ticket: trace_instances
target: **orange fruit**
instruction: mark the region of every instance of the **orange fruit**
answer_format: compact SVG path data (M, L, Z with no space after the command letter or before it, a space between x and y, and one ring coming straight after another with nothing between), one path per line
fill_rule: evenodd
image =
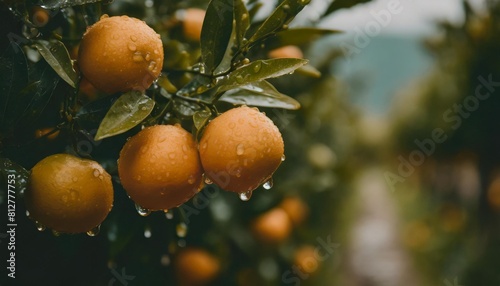
M324 144L320 143L315 143L308 148L307 155L309 163L316 168L321 169L327 169L335 165L337 159L335 154L330 147Z
M93 101L97 99L99 94L97 89L84 77L82 77L79 84L79 95L84 99L89 101Z
M177 125L159 125L146 128L128 140L121 150L118 165L119 177L124 188L135 203L143 208L151 210L166 210L180 205L188 200L196 194L202 186L202 170L197 147L192 135Z
M292 225L290 220L287 214L283 209L279 208L274 208L256 218L252 225L252 229L254 234L256 238L263 242L272 244L279 243L285 240L290 234L292 229Z
M179 21L181 21L184 35L186 39L191 40L189 41L199 42L200 40L203 23L205 17L206 11L201 9L195 8L190 8L183 10L179 10L176 16Z
M427 246L432 237L432 230L426 222L422 221L413 221L406 226L403 233L403 241L406 246L412 249L416 250L420 250Z
M294 45L286 45L288 46L283 46L272 50L268 52L269 59L270 58L303 58L304 56L302 50L298 47Z
M96 88L107 93L124 92L132 90L146 90L159 75L162 69L164 56L162 42L159 35L143 21L126 16L115 16L113 17L105 17L87 29L80 43L78 59L78 65L84 77L88 79Z
M500 177L496 177L490 184L488 188L487 193L488 202L491 208L495 211L499 212L500 210Z
M40 28L45 26L49 21L51 17L50 16L49 12L46 9L36 6L32 9L32 21L35 26Z
M255 108L243 106L228 111L215 118L207 126L200 141L200 155L205 174L209 179L225 190L241 193L251 192L270 178L282 162L284 151L284 143L280 132L271 120Z
M201 285L205 285L214 280L217 276L220 270L220 263L217 258L205 250L196 248L187 248L178 253L174 261L175 272L180 285L190 286Z
M111 209L113 201L113 188L110 175L95 161L80 158L66 154L56 154L45 158L36 164L31 171L28 188L25 194L25 202L31 218L43 225L61 233L78 233L90 231L101 224Z
M290 196L283 199L279 206L280 208L284 210L294 225L298 225L302 223L307 217L309 213L309 207L298 197L294 197Z
M315 248L309 245L301 247L295 251L294 256L294 264L298 266L301 270L303 272L307 274L311 274L317 271L319 267L318 255Z
M54 140L59 135L60 131L58 130L54 131L55 129L55 127L45 127L47 128L42 128L35 130L35 138L40 138L44 137L49 140ZM48 134L50 135L47 135Z

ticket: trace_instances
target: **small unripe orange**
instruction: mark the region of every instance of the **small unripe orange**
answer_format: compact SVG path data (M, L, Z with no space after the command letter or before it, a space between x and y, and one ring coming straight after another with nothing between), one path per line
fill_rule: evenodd
M205 250L196 248L188 248L183 250L175 256L174 265L176 275L180 285L187 286L197 286L206 285L214 279L218 274L220 270L220 263L217 258Z
M59 134L61 132L54 127L47 127L45 128L41 128L36 130L35 133L35 138L40 138L44 137L49 140L54 140Z
M294 264L298 266L301 271L307 274L311 274L315 273L318 269L320 264L318 253L315 248L309 245L301 247L295 251L294 256Z
M294 45L286 45L288 46L283 46L270 51L269 52L268 54L269 58L303 58L304 56L302 50L298 47Z
M201 9L195 8L190 8L178 11L176 16L179 21L181 21L182 25L183 31L185 38L191 41L198 42L200 41L201 33L206 12L206 11Z
M294 225L300 225L307 217L309 213L309 208L306 203L302 202L304 201L298 197L294 197L290 196L285 198L280 204L279 207L285 211Z
M40 28L45 26L49 22L51 17L48 10L45 9L41 7L35 6L32 10L32 21L35 26Z
M256 218L252 225L252 229L254 234L256 238L263 242L272 244L279 243L285 240L290 234L292 229L292 225L288 216L284 210L280 208L275 208L270 210Z

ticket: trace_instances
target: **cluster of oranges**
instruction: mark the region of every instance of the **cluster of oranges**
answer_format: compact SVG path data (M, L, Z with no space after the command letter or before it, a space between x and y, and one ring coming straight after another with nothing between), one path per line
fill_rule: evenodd
M159 125L147 127L129 139L122 148L118 162L118 171L121 183L129 196L146 215L149 210L167 210L180 205L190 199L203 187L204 181L213 182L225 190L236 192L249 197L252 191L269 180L282 161L284 149L282 137L278 129L270 119L256 109L243 106L228 111L218 116L208 124L198 145L192 135L178 125ZM112 207L113 189L110 176L97 162L79 158L66 154L56 154L46 158L35 165L31 173L29 188L25 198L28 211L36 221L58 232L72 233L89 232L102 222Z
M284 143L279 130L270 119L256 108L243 106L228 110L208 123L199 142L179 125L159 125L147 127L128 140L122 148L118 162L118 175L125 190L143 214L156 210L167 210L182 204L191 198L207 183L214 183L225 190L239 193L242 199L249 199L252 191L269 180L284 158ZM72 233L86 232L92 234L109 213L113 202L113 188L110 175L96 162L79 158L66 154L56 154L43 159L32 169L29 186L26 196L26 205L31 217L41 225L47 226L57 232ZM135 90L146 90L160 74L164 57L162 43L159 35L142 21L127 16L103 17L87 30L81 41L78 58L78 66L83 76L97 88L107 93Z

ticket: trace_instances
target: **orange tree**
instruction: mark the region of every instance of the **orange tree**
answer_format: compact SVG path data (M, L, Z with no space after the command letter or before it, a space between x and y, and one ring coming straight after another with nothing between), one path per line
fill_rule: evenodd
M256 259L275 247L273 236L285 239L290 230L276 234L273 225L291 225L303 219L279 204L280 197L262 198L235 213L247 222L260 215L253 224L258 240L245 239L249 232L229 223L232 211L228 204L243 204L221 193L229 179L242 200L249 200L253 190L260 186L269 189L273 186L272 175L283 159L283 140L276 126L263 114L250 108L242 115L218 117L224 111L237 112L248 109L232 109L236 104L258 107L270 114L276 109L295 110L301 106L297 100L280 92L272 83L272 79L297 72L310 78L309 83L316 83L321 73L297 53L287 54L319 37L337 32L313 27L288 28L293 19L310 2L306 0L281 0L266 17L259 16L262 3L255 1L119 1L105 3L99 1L55 0L51 1L3 1L0 12L7 25L2 25L0 97L0 167L2 174L2 205L17 202L15 222L33 227L19 228L18 249L33 259L18 259L19 272L31 273L18 279L25 282L76 284L123 282L126 270L120 267L131 265L140 284L172 280L176 275L162 268L174 261L176 250L186 244L211 247L219 255L219 260L206 253L204 258L193 256L208 271L198 276L212 280L243 284L246 278L263 283L275 283L279 276L253 275ZM84 236L59 236L59 230L38 233L46 226L55 225L51 219L64 224L78 224L81 218L75 210L91 212L95 205L78 199L94 200L103 194L88 195L86 188L93 188L85 178L98 179L105 173L111 174L114 188L113 208L103 223L104 234L89 239ZM65 153L91 160L89 164L99 164L88 174L75 174L59 166L57 174L44 162L44 176L35 178L49 195L34 195L33 175L29 170L48 156ZM207 155L199 157L197 145L214 122L214 128L205 143L213 145ZM334 1L322 15L329 14L365 1ZM94 237L101 228L98 221L81 228L75 227L63 232L85 232ZM193 217L206 207L207 197L212 200L215 219ZM299 207L301 213L308 213L304 202L295 196L287 199ZM256 256L249 252L259 240L267 247ZM66 271L53 277L46 277L49 265ZM64 181L69 186L55 192L51 191L53 181ZM59 210L49 216L40 208L44 203ZM73 270L65 267L68 259L80 259ZM138 213L145 217L155 210L164 210L144 219L134 215L134 202ZM48 254L54 257L53 264L39 265ZM156 271L134 269L144 262ZM153 132L158 125L171 127L171 131ZM202 180L201 175L207 166L214 171ZM196 230L197 236L186 238L188 227ZM276 264L287 270L286 255ZM25 215L25 198L33 198L26 202L32 222ZM228 248L214 242L218 238L230 244ZM291 96L305 90L288 88ZM221 231L221 235L212 236L209 228ZM198 193L198 200L181 205ZM94 271L93 260L102 266ZM216 278L221 268L227 273ZM246 257L249 261L239 261L236 257ZM67 205L69 199L79 207ZM273 82L287 89L283 82ZM147 241L152 235L160 239Z

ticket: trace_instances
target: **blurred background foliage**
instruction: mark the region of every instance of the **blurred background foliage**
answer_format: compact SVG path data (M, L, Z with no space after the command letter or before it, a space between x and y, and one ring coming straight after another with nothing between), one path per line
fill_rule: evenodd
M209 186L182 207L165 214L156 212L146 217L139 216L117 180L116 159L124 141L138 129L101 141L93 141L98 125L93 122L79 122L78 128L63 129L45 136L36 135L61 123L61 106L73 89L65 83L43 62L31 71L36 79L41 72L45 85L37 89L53 96L39 96L47 101L35 120L21 112L15 126L9 122L3 124L1 146L4 168L30 169L36 162L53 153L65 151L91 157L100 162L114 178L115 196L114 206L98 236L70 235L53 236L50 231L38 232L33 222L24 216L22 200L17 204L17 258L18 285L191 285L444 285L455 278L463 285L497 285L500 281L496 267L499 255L498 213L500 209L499 144L497 112L500 103L497 89L455 129L442 115L475 93L481 77L499 79L500 2L488 1L486 12L475 11L463 0L466 16L463 24L438 23L438 33L416 44L430 58L426 75L409 73L398 90L384 93L385 98L367 99L361 95L371 88L370 77L361 73L342 77L345 55L338 35L323 36L314 42L299 45L311 65L321 72L321 77L309 77L300 72L270 81L279 91L299 101L302 107L296 111L262 108L280 129L284 137L286 159L274 176L274 187L270 190L258 189L250 201L242 202L235 196ZM165 71L174 87L181 87L192 79L189 74L174 72L193 65L200 55L199 43L186 38L175 19L185 9L195 7L205 9L208 1L161 1L119 0L73 6L71 1L44 3L54 5L48 25L35 28L19 19L26 17L31 22L36 1L5 1L1 3L0 49L7 52L10 42L22 43L26 37L53 37L55 32L66 35L63 41L73 59L82 34L101 14L134 16L143 19L162 35L166 50ZM442 128L448 136L415 171L392 189L384 177L384 170L398 175L399 156L406 158L418 148L414 141L431 138L434 128ZM383 227L367 228L360 221L378 216L380 211L370 209L369 198L358 189L377 185L381 180L384 187L382 208L396 208L385 223L391 225L392 232ZM109 106L117 96L105 97L81 83L79 102L82 106L94 102ZM320 18L330 17L340 10L371 1L337 0L319 12ZM323 246L319 241L334 241L335 250L320 261L313 249ZM391 39L379 45L375 37L371 45L386 50L407 47L401 39ZM376 240L387 233L395 239L391 249L377 249ZM248 55L251 60L266 57L273 45L272 41ZM305 16L290 25L314 27L319 20ZM364 247L374 253L363 263L358 261ZM367 171L374 169L378 178L361 182ZM369 61L362 53L347 65ZM383 101L382 117L366 110L376 109ZM388 275L391 283L379 278L394 269L402 273ZM25 50L28 59L39 58L38 52ZM210 277L203 284L193 280L197 275ZM0 199L3 210L7 207L3 188ZM261 2L249 0L246 4L255 8ZM183 254L195 250L191 261ZM209 253L208 257L195 253L201 249ZM127 281L118 280L123 273L129 276ZM230 104L222 103L220 109L231 108ZM385 68L377 65L378 73L383 74ZM274 222L262 227L267 218ZM392 75L404 73L394 68ZM360 235L366 243L359 247ZM409 265L405 269L394 265Z
M491 95L476 106L470 98L478 95L478 87L484 86L484 80L498 82L500 71L498 48L500 43L498 32L500 25L499 21L500 5L499 1L487 1L486 11L476 11L464 0L465 21L462 25L439 24L439 33L427 39L424 45L435 61L432 71L409 86L400 96L405 99L393 105L392 121L394 131L389 149L397 150L407 158L409 153L417 148L413 140L431 138L432 129L442 128L447 136L445 141L437 145L435 150L416 171L411 183L403 184L409 191L399 192L403 200L404 215L408 222L405 233L406 243L415 255L420 266L429 277L460 277L462 285L494 285L500 282L496 269L499 251L498 213L499 209L498 169L499 165L499 130L498 111L500 107L499 92L497 87L483 88L479 92Z

